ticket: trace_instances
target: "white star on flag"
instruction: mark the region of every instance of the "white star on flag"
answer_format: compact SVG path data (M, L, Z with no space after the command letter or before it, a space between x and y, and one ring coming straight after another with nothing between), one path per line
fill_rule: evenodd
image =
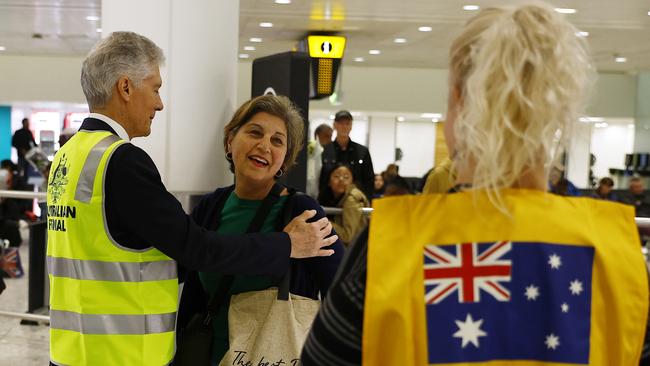
M480 319L475 322L473 320L471 314L468 313L465 322L462 322L458 320L454 320L459 329L456 333L453 334L453 337L462 338L462 348L465 348L466 345L471 342L475 347L479 348L479 337L488 335L487 333L481 330L480 327L484 319Z
M559 269L559 268L562 264L561 259L558 255L554 254L550 256L549 257L548 264L554 269Z
M582 283L578 280L576 279L570 283L570 290L573 295L580 295L580 294L583 290Z
M528 300L536 300L539 295L540 297L539 288L531 284L530 286L526 287L525 295Z
M563 313L568 313L569 309L569 305L567 303L563 303L561 306L561 309Z
M554 350L560 345L559 338L560 337L556 336L552 333L546 337L546 339L545 343L548 349L552 349Z

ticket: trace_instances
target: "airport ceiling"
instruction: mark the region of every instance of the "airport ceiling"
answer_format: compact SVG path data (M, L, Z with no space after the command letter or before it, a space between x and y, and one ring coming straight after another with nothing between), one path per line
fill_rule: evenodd
M289 50L309 32L333 32L348 37L344 63L366 66L421 68L446 68L448 48L454 36L458 34L464 23L476 12L462 9L466 5L477 5L481 7L522 2L517 0L400 0L240 0L239 54L248 54L251 59ZM101 0L0 0L0 54L77 56L85 54L100 36L96 29L101 28ZM566 15L581 31L586 32L598 69L605 71L633 72L650 69L650 2L646 0L559 0L554 2L556 7L576 9L576 13ZM419 27L431 27L429 32L419 31ZM250 38L261 38L262 42L252 43ZM272 27L261 27L260 23L272 23ZM616 62L616 57L626 58L626 62ZM369 54L370 50L379 50L380 54ZM96 15L99 20L86 19ZM282 5L275 2L291 2Z

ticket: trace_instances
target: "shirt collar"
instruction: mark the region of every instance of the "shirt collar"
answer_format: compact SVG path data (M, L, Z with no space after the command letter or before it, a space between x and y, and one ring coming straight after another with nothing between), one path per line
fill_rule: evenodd
M125 129L119 123L107 116L102 114L96 113L91 113L87 116L90 118L94 118L102 121L109 125L117 134L120 138L126 141L130 141L129 136Z

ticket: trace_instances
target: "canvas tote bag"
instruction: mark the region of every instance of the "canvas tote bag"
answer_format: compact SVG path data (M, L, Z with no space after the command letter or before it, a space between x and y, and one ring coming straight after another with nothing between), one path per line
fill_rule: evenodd
M228 317L229 331L229 349L221 361L219 366L246 365L267 365L280 364L290 366L296 366L300 364L299 360L302 348L320 305L320 301L288 293L290 275L287 274L278 288L242 293L231 297Z

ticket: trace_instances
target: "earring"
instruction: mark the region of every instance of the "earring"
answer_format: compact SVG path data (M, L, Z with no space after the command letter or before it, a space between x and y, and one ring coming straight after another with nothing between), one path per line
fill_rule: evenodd
M276 178L281 178L279 177L283 176L284 172L281 168L275 175Z
M232 154L231 152L227 152L225 156L226 160L230 162L232 162Z

